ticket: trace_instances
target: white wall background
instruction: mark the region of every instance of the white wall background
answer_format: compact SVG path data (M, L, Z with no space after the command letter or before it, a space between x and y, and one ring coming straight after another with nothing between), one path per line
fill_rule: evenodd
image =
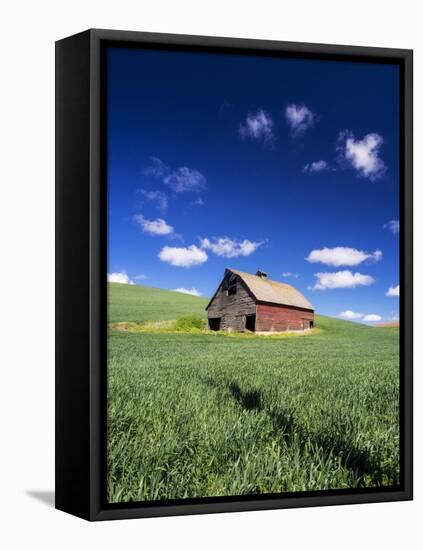
M423 474L422 431L422 348L417 338L415 361L415 434L415 501L411 502L140 520L91 524L56 511L44 501L52 501L54 442L53 434L54 420L53 376L54 369L54 41L91 27L376 46L415 48L415 115L416 281L422 280L422 258L418 248L423 239L422 206L422 172L419 154L422 150L422 68L423 37L418 2L414 0L357 0L350 2L335 0L256 1L240 0L171 0L137 1L123 0L21 1L2 3L0 42L0 263L0 435L0 545L4 548L84 548L97 546L105 549L128 548L337 548L350 549L418 547L421 540ZM416 311L423 303L420 283L416 289ZM416 335L422 330L421 320L416 318Z

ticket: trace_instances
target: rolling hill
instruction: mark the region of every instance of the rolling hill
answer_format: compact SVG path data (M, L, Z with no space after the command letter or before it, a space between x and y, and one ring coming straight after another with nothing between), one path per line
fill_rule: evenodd
M193 296L187 294L145 286L137 285L130 285L115 283L108 283L108 318L109 322L136 322L140 323L148 321L171 320L175 320L187 315L193 315L201 317L206 317L205 308L209 301L208 298Z
M113 323L121 322L136 323L142 323L150 321L175 320L188 315L194 315L200 317L206 317L205 309L210 299L206 297L199 297L172 291L141 285L133 285L114 283L108 283L108 322ZM358 323L320 315L316 315L316 327L331 331L332 335L346 334L351 336L358 335L365 337L370 335L371 338L377 337L374 333L375 327ZM386 325L378 324L379 328L392 328L398 326L393 324Z

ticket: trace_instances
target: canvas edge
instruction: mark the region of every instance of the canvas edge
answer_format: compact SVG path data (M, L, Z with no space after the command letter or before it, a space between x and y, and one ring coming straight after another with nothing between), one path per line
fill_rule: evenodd
M55 229L55 336L56 340L55 355L55 508L86 519L90 517L89 457L90 421L89 411L90 397L89 375L90 369L89 352L89 222L90 216L89 193L90 166L89 159L89 141L90 91L89 86L90 66L89 45L91 33L88 31L56 43L55 48Z

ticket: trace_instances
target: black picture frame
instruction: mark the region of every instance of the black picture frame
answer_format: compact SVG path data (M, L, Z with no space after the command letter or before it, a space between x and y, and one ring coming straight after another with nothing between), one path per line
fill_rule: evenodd
M91 29L59 41L56 45L56 383L56 508L88 520L101 520L331 505L412 500L412 369L413 331L412 188L413 138L412 120L413 54L410 50L300 43ZM401 74L401 121L400 274L401 296L400 310L401 412L401 484L399 489L344 490L244 497L206 498L196 501L155 502L112 505L107 503L105 497L106 391L106 258L107 254L106 183L106 140L104 88L104 49L109 45L209 52L230 52L248 55L300 57L399 64Z

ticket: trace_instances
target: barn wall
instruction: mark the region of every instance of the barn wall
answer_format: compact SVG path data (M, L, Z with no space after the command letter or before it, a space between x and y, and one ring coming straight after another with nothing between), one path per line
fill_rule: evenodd
M314 321L314 312L307 310L303 310L295 308L275 305L257 304L256 331L273 331L298 330L304 330L304 320Z
M237 286L237 294L228 297L226 291L222 292L220 288L211 303L208 309L208 318L215 318L220 317L221 321L220 330L244 331L245 327L245 315L254 315L256 312L256 304L254 300L247 290L243 282L238 279Z

